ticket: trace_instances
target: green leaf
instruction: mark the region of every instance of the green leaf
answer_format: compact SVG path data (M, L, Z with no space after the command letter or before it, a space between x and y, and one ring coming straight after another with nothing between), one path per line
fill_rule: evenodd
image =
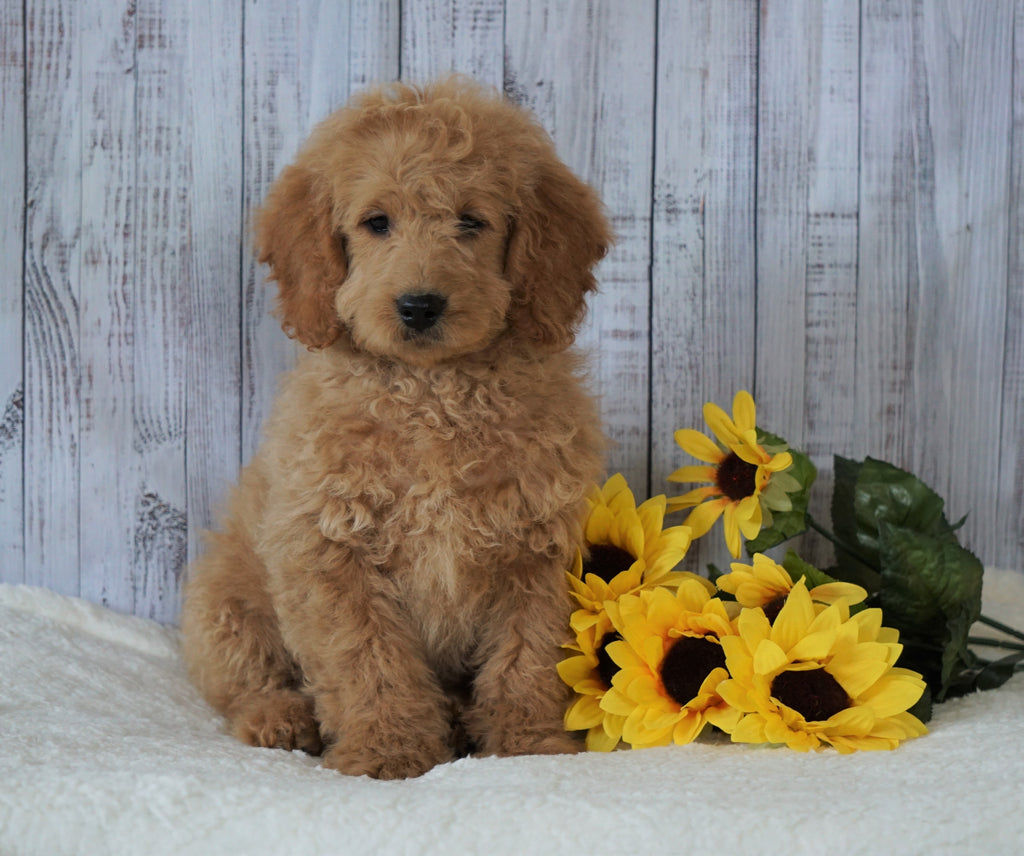
M879 583L877 554L871 555L866 563L860 556L855 499L857 483L864 464L835 455L834 460L834 483L831 510L832 532L842 544L848 545L848 551L836 546L836 576L839 580L860 585L872 593L877 591Z
M787 450L793 459L792 465L784 472L798 483L799 489L788 494L792 510L771 511L772 522L760 532L757 537L746 542L747 555L765 551L807 530L806 516L810 489L817 475L816 468L807 455L789 447L783 439L758 429L758 441L764 447L779 450Z
M795 584L803 576L808 589L836 581L836 580L804 560L794 550L788 550L781 564L792 580Z
M974 677L972 689L985 690L997 688L1007 681L1015 672L1017 664L1024 659L1024 651L1013 653L991 663L985 664Z
M857 544L857 532L854 499L858 479L862 467L861 463L834 455L834 484L831 508L832 528L835 535L842 540L852 545Z
M933 712L933 701L931 689L927 685L920 699L907 711L923 723L927 723L932 718Z
M944 502L941 497L913 474L883 461L867 458L859 470L854 493L854 514L857 527L857 543L861 554L869 560L878 556L880 551L880 527L883 523L930 535L945 541L956 543L952 528L944 515Z
M881 575L880 603L886 624L899 630L907 658L900 662L922 673L932 689L936 702L944 699L963 670L974 667L977 661L967 648L967 639L970 628L980 615L983 566L975 556L947 537L928 534L881 520L877 530L882 568Z

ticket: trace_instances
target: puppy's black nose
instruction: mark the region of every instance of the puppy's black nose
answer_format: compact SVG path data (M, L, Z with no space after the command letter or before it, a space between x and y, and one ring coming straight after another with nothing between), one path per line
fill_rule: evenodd
M444 296L433 293L418 293L416 294L405 294L397 299L396 305L399 316L404 324L413 331L421 332L431 328L437 324L445 310L447 305L447 300Z

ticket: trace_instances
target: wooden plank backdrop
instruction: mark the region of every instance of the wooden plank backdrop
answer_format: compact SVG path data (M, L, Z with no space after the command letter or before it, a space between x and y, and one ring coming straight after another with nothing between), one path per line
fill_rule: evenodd
M1024 0L405 0L0 0L0 581L42 585L166 622L177 617L183 573L228 486L255 447L279 376L296 354L268 313L271 294L251 253L251 218L269 184L316 122L364 84L397 78L421 80L455 69L473 75L535 110L567 162L601 192L618 236L579 342L590 352L605 425L615 444L609 471L624 471L639 497L678 490L665 477L688 460L671 439L676 427L702 427L701 406L709 399L728 406L737 388L754 391L762 424L810 452L822 471L815 501L829 497L832 453L879 456L914 470L947 497L952 517L970 512L964 539L988 565L1022 567L1024 557ZM692 565L728 560L717 535L692 550Z

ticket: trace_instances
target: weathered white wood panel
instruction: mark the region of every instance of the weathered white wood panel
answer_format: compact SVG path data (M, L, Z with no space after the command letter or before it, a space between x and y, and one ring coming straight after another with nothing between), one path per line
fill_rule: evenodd
M185 38L187 42L185 114L177 121L190 132L186 138L188 163L188 248L187 291L182 295L188 310L186 377L186 505L189 561L199 553L201 527L208 525L226 484L236 478L241 457L241 339L241 268L243 176L242 127L242 4L210 0L190 0ZM156 617L166 621L177 615L180 580L176 578L172 598Z
M814 506L827 523L833 453L849 454L852 441L857 272L858 112L859 11L855 3L811 1L767 6L760 19L758 138L756 392L762 424L812 456L820 475L812 496Z
M190 311L190 165L188 113L189 10L185 2L164 3L153 0L137 4L137 205L135 248L134 380L133 407L139 472L136 495L135 562L139 610L152 615L170 615L177 595L177 580L188 553L186 461L186 389Z
M908 294L917 292L918 273L914 259L914 200L911 191L915 183L915 155L912 128L908 120L915 113L915 96L911 86L914 49L914 20L910 3L867 0L862 5L860 177L860 229L858 261L856 384L854 425L858 455L870 454L895 462L902 456L906 410L905 385L908 355L906 342Z
M600 294L590 300L591 311L580 336L580 346L591 354L592 377L601 397L601 416L613 443L609 471L621 471L642 495L648 485L648 427L650 283L648 271L650 252L651 170L655 19L655 4L648 2L629 4L594 0L566 3L555 0L510 4L506 24L506 90L535 111L552 136L560 155L579 176L593 185L604 198L617 242L599 268Z
M997 538L993 561L1009 563L1024 562L1024 49L1024 0L1016 0L1014 28L1013 108L1009 220L1009 256L1008 263L1006 336L1001 397L1001 433L998 454L1000 465L998 481L998 503L995 517Z
M78 312L81 245L81 153L82 113L80 101L81 41L80 5L72 0L36 0L26 3L26 134L31 143L26 152L24 340L25 359L24 490L25 580L71 594L79 592L79 466L80 372Z
M135 538L139 471L134 441L133 394L135 371L133 340L135 265L135 159L137 142L134 119L136 88L134 73L137 32L133 2L92 1L79 3L82 36L81 249L79 319L82 374L80 432L81 463L80 536L81 595L127 612L136 609Z
M24 5L4 2L0 7L0 257L5 261L0 276L0 428L0 579L18 582L24 581L23 429L24 401L23 321L25 158L25 47Z
M811 495L812 506L825 524L829 523L834 454L852 455L854 437L857 267L858 237L859 48L860 44L859 8L842 0L831 0L820 5L810 4L808 14L822 32L817 55L811 58L809 83L813 90L808 103L809 144L805 276L805 359L804 424L801 448L811 455L820 473ZM813 540L804 545L810 560L824 560L832 548ZM773 412L784 432L799 432L799 427L784 412ZM758 387L777 370L778 361L760 371ZM780 48L778 62L788 61ZM786 282L778 281L777 288L786 288Z
M502 86L504 66L503 49L505 0L435 0L435 2L415 2L402 4L402 44L400 74L406 81L421 82L453 71L471 75L497 88Z
M923 59L926 90L922 150L931 154L933 169L918 170L933 183L931 192L923 196L919 214L918 245L921 259L938 259L942 269L919 296L915 327L909 337L915 345L912 367L913 426L924 426L906 435L904 458L916 472L935 471L937 484L955 518L972 511L962 537L975 549L994 543L999 536L995 515L1000 462L995 454L979 454L980 450L998 450L1007 302L1010 187L1010 144L1012 129L1014 0L985 3L923 4ZM930 431L928 426L935 398L949 402Z
M947 498L954 518L974 508L965 530L966 542L980 551L997 539L995 517L981 510L996 507L999 463L995 455L978 455L978 450L999 447L998 415L1005 337L1011 110L1013 7L1008 2L984 4L869 4L865 12L861 178L861 233L857 377L858 451L894 460L915 471Z
M673 432L679 427L705 428L701 411L704 401L715 401L729 412L736 389L754 389L756 316L755 272L755 213L757 110L757 7L737 0L730 2L665 3L660 5L655 163L652 335L653 339L651 427L652 463L652 493L679 494L690 488L665 481L674 469L694 462L674 443ZM725 568L729 556L717 531L692 548L695 567L711 561Z
M728 405L738 387L756 392L762 422L809 451L823 470L818 502L828 496L830 453L880 456L916 470L949 498L950 514L972 513L964 534L985 562L1013 565L1024 557L1024 0L758 2L739 0L619 3L612 0L386 0L236 0L29 0L0 5L0 250L8 261L0 278L0 580L40 584L162 619L175 616L184 562L256 443L280 373L296 353L269 313L271 292L251 255L251 213L312 126L361 85L400 76L417 81L452 70L473 74L536 109L566 161L603 194L618 236L580 342L594 353L593 379L615 447L610 469L625 472L638 494L677 491L664 478L687 459L671 439L675 427L700 427L703 401ZM717 533L693 551L693 563L728 561Z

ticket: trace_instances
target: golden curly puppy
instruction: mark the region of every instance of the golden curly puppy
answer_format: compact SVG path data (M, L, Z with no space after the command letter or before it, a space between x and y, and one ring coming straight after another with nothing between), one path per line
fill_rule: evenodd
M222 526L190 573L182 619L185 656L194 680L242 740L255 745L324 750L324 764L347 773L389 778L415 776L468 750L503 755L576 751L561 722L567 693L555 670L570 610L564 575L580 536L581 511L588 487L601 476L604 447L593 402L582 389L570 347L598 262L611 238L597 197L557 159L550 139L526 112L457 77L425 88L397 85L370 92L325 120L272 188L256 227L260 256L279 285L279 313L286 331L312 350L284 382L261 449L242 473Z

